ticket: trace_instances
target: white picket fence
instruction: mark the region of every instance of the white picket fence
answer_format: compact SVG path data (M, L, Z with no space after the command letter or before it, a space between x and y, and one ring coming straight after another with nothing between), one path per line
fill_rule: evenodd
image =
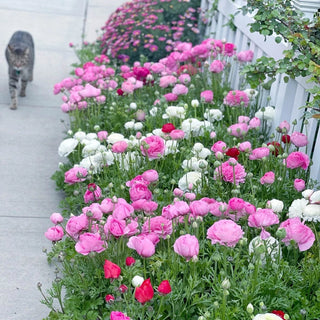
M319 126L320 122L315 119L308 119L309 123L306 128L303 117L305 110L300 108L305 105L307 101L311 101L312 96L305 90L314 86L306 81L306 79L300 78L294 80L290 79L288 83L284 83L282 75L279 75L273 84L270 91L267 92L268 98L264 97L261 101L261 107L268 105L275 107L276 114L273 125L274 129L281 121L286 120L291 124L295 119L299 123L295 126L295 130L299 130L308 135L309 143L307 147L303 151L307 152L313 161L310 173L310 178L320 181L320 139ZM244 16L240 13L235 15L239 7L241 7L247 2L244 0L219 0L218 9L210 18L206 28L204 38L223 39L236 45L237 52L251 49L254 53L255 59L264 56L272 57L279 60L282 56L282 52L287 48L287 43L281 43L277 44L272 36L266 38L258 33L251 33L248 26L253 20L249 15ZM201 0L201 7L204 13L212 8L213 0ZM239 77L236 76L231 79L231 85L233 89L238 89ZM233 23L237 29L234 31L226 25L230 19L230 15L234 15ZM239 74L237 71L231 74Z

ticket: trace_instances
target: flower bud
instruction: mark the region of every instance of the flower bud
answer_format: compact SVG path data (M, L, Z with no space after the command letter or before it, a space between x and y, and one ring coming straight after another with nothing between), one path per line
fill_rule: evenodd
M222 282L221 284L222 288L226 290L230 288L231 285L229 279L225 278Z
M132 285L135 287L142 286L140 285L144 282L144 278L140 276L137 275L133 277L132 281Z
M248 304L246 309L249 314L252 314L254 310L254 308L252 304L250 303Z

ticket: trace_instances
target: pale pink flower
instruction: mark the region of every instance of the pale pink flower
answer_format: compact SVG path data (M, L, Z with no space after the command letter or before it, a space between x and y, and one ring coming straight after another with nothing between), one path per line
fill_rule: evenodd
M142 178L147 181L150 182L154 182L158 180L159 176L158 172L157 171L153 169L150 169L146 171L142 174Z
M223 163L218 167L215 170L214 175L214 179L221 179L227 182L233 183L237 184L246 182L245 181L246 173L244 167L240 164L234 158L230 158L229 160Z
M73 238L78 238L80 232L87 230L89 224L89 220L87 216L83 213L78 216L71 216L68 221L66 225L66 230L67 234Z
M183 130L177 129L175 129L171 131L170 134L169 134L172 140L180 140L184 138L185 136L185 132Z
M55 226L50 228L44 233L46 238L51 241L59 241L63 238L64 234L64 231L62 227L60 226Z
M108 136L108 132L106 131L100 131L98 132L97 133L98 138L100 141L104 141L106 140Z
M60 223L64 220L63 216L59 213L52 213L50 217L51 222L55 224L55 225Z
M183 215L187 215L190 211L190 208L187 202L183 201L179 201L179 200L174 202L174 206L178 212L178 215L183 216Z
M253 117L249 122L249 129L258 128L261 126L261 120L259 118L255 117Z
M192 201L196 198L196 194L192 192L186 192L184 195L184 196L187 200ZM192 190L193 186L193 185L191 182L188 187L189 190Z
M131 204L135 211L144 211L147 215L151 215L158 208L158 204L156 202L144 199L140 199L131 203Z
M182 197L184 192L182 192L184 191L178 188L175 188L173 191L174 196L178 197Z
M99 233L85 233L80 235L79 239L75 246L75 250L79 253L83 255L87 255L91 252L96 252L100 253L106 249L106 244L102 239L101 241L101 237Z
M237 137L242 137L246 135L249 129L248 125L245 123L237 123L230 126L229 126L227 130L230 135Z
M223 71L224 67L224 63L222 61L218 60L214 60L210 65L209 70L214 73L221 73L219 72Z
M87 82L84 89L78 92L80 96L84 98L95 97L99 96L101 94L101 90L96 88L90 84L88 83Z
M98 96L97 95L96 100L97 102L102 104L103 103L106 101L106 96L102 95Z
M241 115L238 117L238 123L247 123L248 124L250 120L250 117L245 116Z
M307 145L308 143L308 139L306 135L302 133L296 131L291 134L290 139L291 143L292 143L297 147L303 147Z
M285 161L287 168L293 169L301 167L301 168L305 170L308 168L310 161L308 155L302 152L297 151L289 154L289 155Z
M151 68L150 68L152 72L159 74L163 72L164 70L165 72L165 65L161 63L155 63L153 64L152 64Z
M224 104L230 106L242 106L247 107L249 103L249 98L247 94L243 91L237 90L233 91L230 91L224 99Z
M242 51L237 54L237 59L241 62L251 62L253 59L254 54L252 50L245 50L247 51Z
M213 215L219 217L223 215L226 212L227 208L227 203L218 201L214 201L216 202L212 202L209 206L209 212Z
M201 100L202 100L207 103L211 103L213 100L213 92L210 90L204 90L206 91L202 91L200 95Z
M246 141L239 144L239 151L244 152L250 152L252 151L252 147L250 142L248 141Z
M187 234L183 235L176 239L176 240L173 247L174 247L174 251L181 256L183 256L188 261L194 257L197 257L199 253L199 243L197 237L193 235Z
M121 86L121 88L123 92L128 94L132 94L135 88L134 89L134 84L129 81L124 81Z
M115 204L112 200L111 198L106 198L104 199L103 199L100 205L100 208L103 213L109 213L113 211L115 206Z
M272 209L259 209L254 213L248 216L248 224L250 227L261 228L262 230L260 236L262 240L267 239L270 235L270 233L266 232L263 228L279 223L279 219L277 215L274 213Z
M305 188L305 181L302 179L295 179L294 182L294 188L299 192L303 191Z
M116 219L111 215L109 215L106 222L104 226L104 231L107 236L110 234L117 238L124 235L126 225L126 221L124 220L120 220Z
M190 75L186 73L187 74L182 74L179 76L179 80L181 83L186 84L190 82L191 80L191 79Z
M130 199L132 201L136 201L140 199L152 200L152 194L148 187L145 183L136 183L129 189Z
M116 204L115 202L114 207L112 215L115 219L122 220L129 218L133 213L135 208L124 199L122 198L118 198Z
M88 216L92 219L99 220L102 218L103 214L100 204L96 203L92 203L89 207L86 207L82 208L82 213L86 214ZM89 212L89 216L88 214Z
M301 222L299 217L295 217L293 218L287 219L287 220L281 223L279 229L284 228L286 232L286 236L282 241L288 246L292 240L296 242L298 246L300 251L305 251L309 249L313 244L315 240L315 236L311 229L302 222Z
M275 175L274 172L270 171L268 172L266 172L262 178L261 176L260 183L263 184L270 184L274 183L275 179Z
M279 125L277 129L278 131L284 133L288 133L290 129L290 124L285 120L283 121L282 121Z
M141 237L134 236L130 237L128 242L127 245L130 248L136 251L139 255L146 258L152 256L155 252L155 245L151 240L146 237Z
M164 154L165 149L165 145L164 141L161 137L157 136L150 136L145 138L144 138L141 143L140 149L143 155L148 157L150 159L156 159L160 157Z
M171 235L172 231L172 221L162 216L155 216L157 217L152 217L147 219L143 225L142 228L142 233L152 233L156 234L161 238L165 239L167 235Z
M253 149L249 157L250 160L256 160L264 158L269 156L270 152L269 148L265 147L261 147Z
M177 78L176 77L171 75L166 75L168 76L164 76L160 78L160 82L159 85L161 88L165 88L171 85L173 85L177 82Z
M214 244L218 243L222 245L230 247L234 247L243 236L244 233L239 225L237 225L234 221L230 220L223 219L216 222L207 230L207 238L210 239L212 244Z
M190 203L190 209L192 216L196 217L199 216L204 216L208 214L209 212L209 206L207 203L207 202L200 200L195 200Z
M186 95L188 93L188 89L185 85L181 84L176 84L173 89L172 92L174 94L179 96L180 95Z
M128 147L128 143L125 141L119 141L115 142L112 146L112 152L117 153L122 153L126 151Z

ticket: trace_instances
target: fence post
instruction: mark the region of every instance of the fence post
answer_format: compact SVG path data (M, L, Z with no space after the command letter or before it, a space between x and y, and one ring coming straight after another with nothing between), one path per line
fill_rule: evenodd
M292 0L292 3L295 8L301 11L305 14L305 16L311 20L313 19L315 13L319 11L317 10L320 10L320 0Z

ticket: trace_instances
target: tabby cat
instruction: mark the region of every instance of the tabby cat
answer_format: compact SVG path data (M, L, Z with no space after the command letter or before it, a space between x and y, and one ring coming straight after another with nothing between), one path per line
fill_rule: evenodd
M16 31L12 36L6 49L5 53L9 68L9 88L11 99L11 109L17 109L17 94L19 82L19 78L21 80L20 96L25 98L26 92L27 82L33 80L34 52L34 43L32 37L28 32L22 31Z

